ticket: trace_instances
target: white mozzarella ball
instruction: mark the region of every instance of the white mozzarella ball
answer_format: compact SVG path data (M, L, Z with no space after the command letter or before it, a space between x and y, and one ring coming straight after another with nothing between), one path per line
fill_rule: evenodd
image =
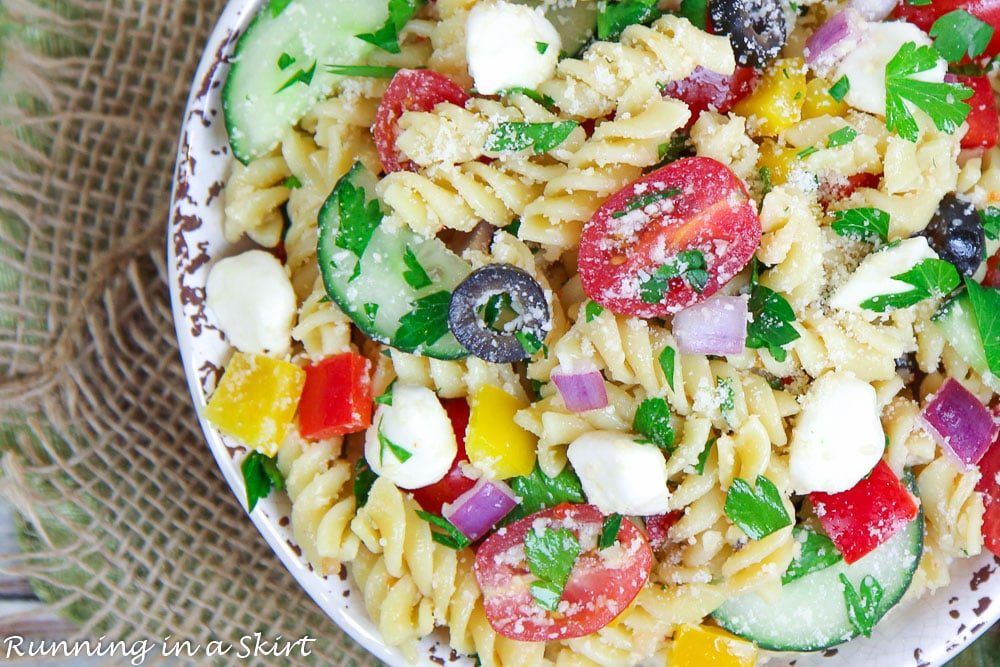
M669 490L667 486L667 471L665 456L655 445L639 443L630 434L612 431L597 431L587 433L577 438L568 446L567 457L580 480L588 501L606 514L615 513L644 516L668 512Z
M508 88L519 87L533 89L553 75L561 48L561 37L540 9L502 1L479 3L469 13L466 25L466 52L469 69L478 92L485 95L491 95Z

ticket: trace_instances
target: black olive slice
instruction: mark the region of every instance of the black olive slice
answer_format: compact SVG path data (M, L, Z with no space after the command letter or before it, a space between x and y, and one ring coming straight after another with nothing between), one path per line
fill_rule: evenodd
M520 340L543 341L550 327L550 313L543 289L530 274L510 264L488 264L475 270L453 290L449 307L449 327L458 342L473 355L494 363L509 363L529 358L530 354Z
M742 66L762 68L779 54L786 41L786 22L783 5L780 0L709 0L709 17L715 34L721 34L729 37L737 63Z
M961 275L970 277L976 273L984 257L985 247L985 232L979 215L973 204L961 200L952 193L944 196L929 224L920 234L926 237L931 248L938 254L939 258L954 265Z

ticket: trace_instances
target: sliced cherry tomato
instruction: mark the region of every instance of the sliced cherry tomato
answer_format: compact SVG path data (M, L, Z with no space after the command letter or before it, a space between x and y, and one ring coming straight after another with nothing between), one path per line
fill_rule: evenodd
M989 80L985 75L976 76L960 75L947 75L946 80L959 82L972 89L974 95L965 102L970 105L971 110L966 119L969 127L967 132L961 141L961 148L990 148L996 145L1000 136L1000 124L995 96Z
M989 287L1000 289L1000 250L987 260L987 270L984 278L982 284Z
M982 531L986 548L996 555L1000 557L1000 437L999 435L978 463L981 475L976 490L982 493L985 510Z
M469 462L465 447L465 436L470 414L468 402L463 398L447 399L441 401L450 419L456 438L458 449L456 457L450 469L441 480L432 484L412 490L413 497L424 510L436 514L441 514L442 506L446 503L452 502L463 493L475 485L476 480L465 475L462 464Z
M1000 27L1000 0L933 0L933 2L911 4L904 0L900 0L891 14L893 18L903 19L918 26L926 32L930 31L931 27L938 18L955 10L965 10L974 16L996 28ZM1000 53L1000 29L996 29L987 47L984 56L992 57Z
M919 510L914 498L885 462L880 460L869 475L846 491L833 494L814 492L808 496L825 531L843 555L846 563L853 563L887 540L916 517Z
M305 368L305 382L300 399L298 413L300 434L304 439L317 440L362 431L370 425L373 404L369 373L371 364L367 358L355 353L348 352L331 356Z
M645 526L651 548L657 550L666 545L669 541L669 530L683 515L683 510L675 510L665 514L653 515L644 517Z
M751 67L737 66L733 74L723 75L698 66L688 77L667 83L661 90L663 95L681 100L687 104L691 112L691 123L695 121L702 112L709 110L724 114L731 110L736 103L750 93L759 76L756 70Z
M605 518L595 506L564 503L528 516L492 534L480 546L476 554L475 575L482 591L486 615L494 630L505 637L525 641L544 641L577 637L592 633L607 625L629 605L647 581L652 567L652 552L646 539L636 525L623 517L615 544L601 551L596 544ZM531 584L537 579L529 569L525 553L525 537L529 530L539 530L567 528L575 534L583 549L575 561L556 612L548 612L536 602L531 591Z
M400 131L398 121L405 111L431 111L438 103L449 102L462 106L469 99L469 95L456 83L442 74L429 70L400 69L392 78L377 109L372 131L382 167L387 173L403 170L416 170L411 162L400 159L400 154L396 147L396 141Z
M825 208L834 202L849 198L858 188L877 188L881 178L876 174L862 172L839 179L821 178L817 194L820 204Z
M659 317L676 312L708 297L736 275L750 260L760 243L761 225L756 209L742 181L725 165L708 157L690 157L680 159L644 176L610 197L594 214L583 230L579 250L578 269L585 291L593 301L617 313L646 317Z

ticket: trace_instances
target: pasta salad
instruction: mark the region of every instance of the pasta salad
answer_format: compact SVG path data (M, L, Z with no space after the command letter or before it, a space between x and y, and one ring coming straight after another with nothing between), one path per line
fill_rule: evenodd
M237 40L221 99L234 161L225 188L224 236L242 251L213 263L205 288L209 313L234 350L205 408L207 420L239 446L249 510L272 492L289 496L291 530L304 558L323 576L350 576L385 643L416 661L418 641L439 630L453 651L488 665L754 664L762 651L816 652L868 634L891 609L947 585L952 561L1000 549L1000 148L996 96L1000 14L987 3L928 5L867 2L469 0L270 0Z

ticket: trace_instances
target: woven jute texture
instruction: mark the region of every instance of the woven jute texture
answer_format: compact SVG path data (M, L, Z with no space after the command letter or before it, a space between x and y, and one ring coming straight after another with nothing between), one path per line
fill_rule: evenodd
M0 560L0 572L27 577L50 608L79 624L78 639L181 641L203 646L214 640L233 642L259 631L264 638L318 638L304 664L379 664L328 620L283 569L224 484L200 433L187 391L171 321L165 252L165 232L175 151L185 100L203 44L224 4L223 0L2 0L0 12L0 376L0 495L19 510L24 556ZM243 664L295 664L300 660L261 658Z

